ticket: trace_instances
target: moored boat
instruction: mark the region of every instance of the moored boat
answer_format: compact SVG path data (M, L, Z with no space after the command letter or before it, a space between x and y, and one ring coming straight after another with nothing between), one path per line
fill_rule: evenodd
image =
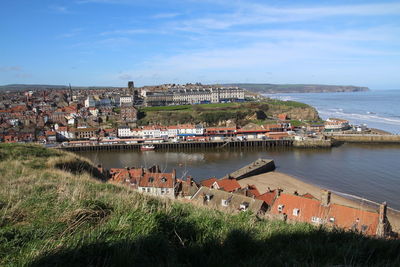
M140 148L141 151L151 151L155 149L155 146L153 145L142 145Z

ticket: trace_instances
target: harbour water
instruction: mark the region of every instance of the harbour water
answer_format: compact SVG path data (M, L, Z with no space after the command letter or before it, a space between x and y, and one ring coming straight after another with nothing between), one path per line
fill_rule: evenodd
M222 149L217 150L213 149L182 151L153 151L145 152L123 151L99 151L79 152L79 154L90 159L94 162L102 164L106 168L116 167L137 166L149 167L153 164L158 164L163 169L170 171L175 168L179 177L190 175L198 181L214 176L221 177L259 158L270 158L275 160L277 170L294 176L306 182L328 189L358 196L378 202L387 201L390 206L396 209L400 209L400 145L387 144L383 145L346 144L329 149L272 148Z
M381 129L396 134L400 134L400 90L372 90L365 92L328 93L282 94L271 94L266 96L283 100L293 100L309 104L317 109L321 117L324 119L331 117L337 117L347 119L353 124L367 124L369 127Z

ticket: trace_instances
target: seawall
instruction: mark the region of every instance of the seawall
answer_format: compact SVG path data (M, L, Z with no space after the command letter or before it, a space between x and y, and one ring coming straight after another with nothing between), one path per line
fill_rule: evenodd
M305 140L297 140L293 142L293 146L295 147L304 148L328 148L332 147L333 143L334 142L330 139L326 140L318 139L317 140L311 139L307 139Z
M331 135L326 135L330 137L335 141L353 143L400 143L400 135L382 135L362 134L335 134Z

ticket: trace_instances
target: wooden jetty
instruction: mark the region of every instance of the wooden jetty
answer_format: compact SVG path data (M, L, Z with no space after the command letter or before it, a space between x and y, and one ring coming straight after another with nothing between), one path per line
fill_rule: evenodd
M173 142L151 143L155 148L155 150L171 150L202 148L235 148L258 147L263 147L267 148L278 147L288 147L293 146L293 140L273 140L267 139L269 140L257 140L235 141L222 141L192 142L181 142L177 143ZM57 147L60 149L70 151L89 151L112 150L135 150L140 151L140 147L144 144L142 143L135 143L133 144L107 144L103 145L97 144L91 144L68 146L63 146Z

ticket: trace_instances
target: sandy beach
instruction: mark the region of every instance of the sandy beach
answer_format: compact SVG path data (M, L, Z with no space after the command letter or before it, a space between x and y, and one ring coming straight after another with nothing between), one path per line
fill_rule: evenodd
M327 188L321 188L311 184L306 183L297 178L291 176L277 171L275 171L266 173L239 180L238 181L241 186L251 185L255 185L261 193L266 192L268 188L272 189L281 188L286 193L292 194L296 191L300 194L311 193L315 198L320 199L321 191L323 189L329 189ZM332 193L331 200L334 203L371 211L378 211L378 206L366 201L347 198L334 193ZM393 231L400 232L400 213L388 209L387 215L392 227Z

